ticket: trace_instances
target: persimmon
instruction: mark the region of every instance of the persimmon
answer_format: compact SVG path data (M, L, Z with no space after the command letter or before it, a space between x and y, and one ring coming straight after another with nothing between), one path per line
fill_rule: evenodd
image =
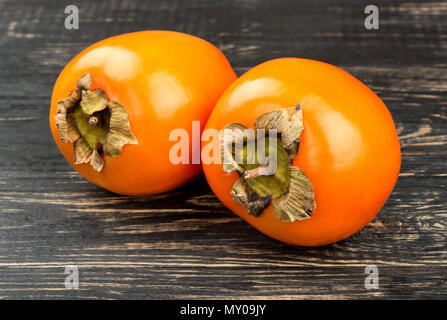
M229 161L202 164L209 185L218 198L231 210L264 234L289 244L304 246L320 246L334 243L359 231L375 217L387 200L398 178L401 158L399 141L394 122L387 108L377 95L356 78L341 69L326 63L311 60L294 58L282 58L269 61L255 67L244 74L225 91L211 114L205 129L220 130L222 158L228 157ZM275 155L276 165L271 167L269 161L259 161L257 154L252 165L246 161L251 156L247 146L247 136L256 136L260 129L265 131L263 144L255 140L254 150L264 148L267 153ZM278 146L268 147L266 134L274 130ZM238 142L243 146L238 153L234 151ZM208 145L204 141L202 149Z
M171 190L188 182L201 172L200 164L189 163L173 164L169 158L169 152L175 141L170 141L170 131L181 128L191 135L191 122L196 121L204 124L221 94L237 77L223 53L207 41L182 33L166 31L143 31L116 36L97 42L80 53L66 65L56 81L51 99L50 126L55 142L66 159L79 173L95 184L118 194L131 195L147 195Z

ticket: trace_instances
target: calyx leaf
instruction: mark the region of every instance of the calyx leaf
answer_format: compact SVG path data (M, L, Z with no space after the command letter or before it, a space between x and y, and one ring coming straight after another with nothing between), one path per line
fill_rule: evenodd
M300 140L300 136L303 129L303 122L302 111L300 105L295 106L297 107L291 108L280 109L264 114L257 118L254 124L254 129L276 129L280 135L285 149L287 150L290 159L293 159L297 155Z
M117 156L121 153L122 147L126 144L139 144L136 138L130 130L130 126L125 108L116 102L111 101L108 106L110 113L110 130L106 140L104 144L104 153L112 157Z
M236 202L246 207L248 213L253 216L258 217L262 214L263 211L269 203L272 197L269 195L264 197L260 196L252 189L248 185L244 178L239 178L234 185L231 194Z
M289 191L285 194L272 200L272 204L276 215L280 220L288 222L293 222L297 220L302 220L310 218L310 213L315 210L316 206L314 199L314 194L313 187L310 181L303 171L296 167L290 165L290 182Z
M58 102L56 117L55 115L56 126L59 130L60 138L63 142L68 142L73 143L77 141L80 137L80 135L72 118L67 118L67 104L69 107L71 103L70 101L66 102L65 100L70 100L70 98L66 99Z
M109 101L107 97L103 91L99 89L95 89L91 91L89 90L82 90L82 99L80 105L84 114L89 115L89 116L96 112L102 111L102 110L106 109Z
M247 136L252 134L252 130L243 125L239 123L232 123L232 124L225 126L220 132L221 159L222 161L224 171L229 173L235 171L242 172L243 170L241 166L237 163L236 158L234 145L238 145L243 146L247 141Z

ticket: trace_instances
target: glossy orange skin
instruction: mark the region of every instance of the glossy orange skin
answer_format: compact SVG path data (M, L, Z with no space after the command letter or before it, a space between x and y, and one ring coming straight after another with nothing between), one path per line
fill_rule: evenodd
M82 175L95 184L118 194L131 195L149 195L171 190L188 182L201 172L201 164L172 164L169 159L169 150L177 141L169 141L169 133L176 128L184 128L192 139L192 121L200 121L202 130L212 109L222 93L237 78L225 56L215 47L204 40L182 33L166 31L144 31L115 36L96 43L84 50L68 63L59 76L54 87L51 103L50 120L51 129L55 142L68 162ZM58 101L69 96L70 90L74 90L78 79L89 71L93 81L91 89L100 88L105 92L110 100L114 100L126 107L131 129L138 141L139 145L125 145L120 157L105 157L105 166L99 174L86 164L76 166L73 162L73 145L60 140L54 121Z
M238 122L252 128L255 120L260 115L278 108L292 107L300 104L303 111L303 130L298 154L293 160L293 165L302 169L312 182L315 193L316 208L310 219L294 222L283 222L276 218L271 204L259 218L248 215L244 207L233 201L230 191L237 178L237 173L226 174L220 164L203 165L208 182L215 194L227 207L260 231L273 238L291 244L303 246L320 246L330 244L345 238L360 230L372 220L382 207L389 196L398 177L401 159L399 141L393 120L386 106L368 87L346 72L332 65L311 60L291 58L282 58L263 63L244 74L227 89L210 116L206 128L221 129L229 123ZM320 102L315 103L315 98L321 98Z

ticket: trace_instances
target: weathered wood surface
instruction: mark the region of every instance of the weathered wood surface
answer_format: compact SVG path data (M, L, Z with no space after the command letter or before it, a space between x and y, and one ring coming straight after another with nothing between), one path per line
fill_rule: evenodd
M447 298L447 190L447 3L431 1L373 1L380 8L380 30L368 31L363 27L364 9L370 1L260 0L120 1L100 1L0 0L0 298L266 298L270 299L329 298ZM263 61L280 56L305 57L325 61L342 67L370 86L388 106L398 127L403 157L401 173L394 192L375 220L353 237L330 246L321 248L298 248L285 245L264 236L227 210L213 195L203 177L174 192L152 197L136 198L118 196L95 187L72 170L60 154L51 138L47 118L52 87L63 66L80 50L101 39L117 34L144 29L170 29L194 34L213 42L226 54L238 74ZM64 7L76 3L80 12L80 30L64 30ZM364 269L369 263L379 267L380 289L368 291L364 286ZM65 290L65 265L77 265L80 273L80 290Z

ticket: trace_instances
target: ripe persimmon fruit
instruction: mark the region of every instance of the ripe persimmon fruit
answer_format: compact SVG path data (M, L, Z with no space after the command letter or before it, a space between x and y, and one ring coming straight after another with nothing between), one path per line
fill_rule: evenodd
M183 129L191 135L191 124L194 120L204 124L222 92L237 78L225 56L215 47L206 41L190 35L168 31L143 31L116 36L97 42L80 53L66 65L56 81L51 99L50 126L55 142L66 159L79 173L95 184L118 194L131 195L147 195L167 191L185 184L201 172L201 164L173 164L169 159L169 152L174 142L170 141L169 134L174 129Z
M319 246L334 243L359 231L373 219L385 203L397 180L400 168L401 156L397 132L392 118L386 106L374 92L350 74L335 66L312 60L293 58L282 58L266 62L246 72L225 91L211 114L205 129L219 130L223 159L227 155L229 160L222 163L202 163L207 180L212 190L227 207L264 234L286 243L303 246ZM276 155L277 164L272 168L268 162L259 162L256 155L254 164L245 163L251 154L245 146L240 151L241 162L235 161L237 154L232 148L239 142L243 145L247 143L249 134L257 138L260 128L264 132L276 132L277 146L266 151ZM265 148L267 139L264 135L264 143L256 143L254 150ZM208 143L202 142L202 150Z

